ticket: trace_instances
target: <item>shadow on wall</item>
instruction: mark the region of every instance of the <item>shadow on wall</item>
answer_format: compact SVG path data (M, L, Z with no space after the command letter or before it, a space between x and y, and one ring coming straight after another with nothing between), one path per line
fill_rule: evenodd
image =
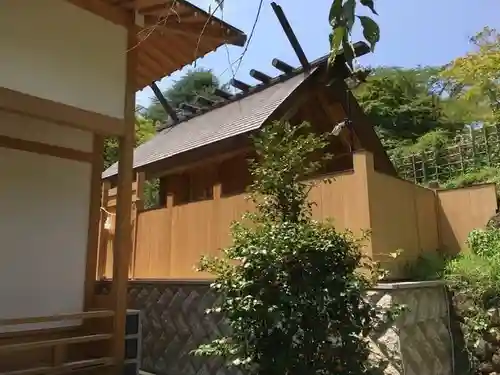
M437 205L439 224L439 240L441 249L452 255L456 254L462 250L465 246L468 234L472 230L476 228L484 228L488 222L496 213L498 208L495 188L495 184L483 184L466 188L462 188L446 190L437 190Z

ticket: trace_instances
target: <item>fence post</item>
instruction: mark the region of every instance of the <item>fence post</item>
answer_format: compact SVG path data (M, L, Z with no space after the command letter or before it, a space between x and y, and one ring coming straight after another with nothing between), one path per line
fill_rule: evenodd
M477 165L476 149L476 145L475 132L471 125L471 127L469 129L471 140L472 154L473 160L473 164L475 168Z
M436 148L434 152L434 156L435 174L435 180L438 181L439 181L439 171L440 167L439 158L439 154L437 149Z
M413 179L415 184L417 184L418 183L417 178L417 172L416 167L415 156L412 152L411 156L411 160L413 172Z
M465 174L465 167L464 162L463 151L461 143L459 143L458 146L459 155L460 159L460 162L462 174Z
M487 161L487 165L490 166L491 166L491 157L489 145L488 141L488 137L487 128L484 124L482 128L485 144L486 155Z
M422 151L420 154L422 162L422 166L423 180L424 183L427 183L428 180L427 171L426 161L425 152Z

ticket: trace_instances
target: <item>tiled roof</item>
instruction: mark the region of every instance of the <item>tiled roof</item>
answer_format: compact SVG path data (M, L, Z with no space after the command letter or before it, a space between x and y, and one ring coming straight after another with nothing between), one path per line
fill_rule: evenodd
M290 96L295 90L302 83L310 76L315 69L308 73L299 70L290 77L278 77L269 84L256 86L249 93L239 94L231 101L201 114L166 128L149 141L139 146L134 152L134 168L141 167L173 156L181 153L260 128L264 123L286 98ZM103 179L117 174L119 164L115 163L103 173ZM327 60L323 58L312 63L313 67Z

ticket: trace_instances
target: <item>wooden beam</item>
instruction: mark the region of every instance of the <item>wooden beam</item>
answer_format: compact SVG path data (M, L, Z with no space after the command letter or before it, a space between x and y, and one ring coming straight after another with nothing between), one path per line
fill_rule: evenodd
M153 174L149 177L154 178L163 178L183 172L187 170L209 166L215 163L219 163L223 161L231 158L248 152L254 148L247 146L238 149L213 156L204 159L191 162L172 168L167 171L163 171L159 173Z
M277 69L281 71L286 74L289 74L293 72L294 71L294 67L276 58L275 57L272 61L272 65Z
M201 109L201 108L191 104L187 103L181 103L179 107L183 110L186 110L191 113L194 114L202 110Z
M88 163L92 162L93 158L92 153L81 151L59 146L51 145L39 142L13 138L6 136L0 135L0 147L10 149L34 153L42 155L46 155L54 157Z
M108 310L95 310L93 311L82 312L76 313L69 313L59 314L47 316L43 316L23 318L14 318L0 319L0 326L9 326L29 324L33 324L53 322L72 321L81 319L86 320L90 319L105 318L113 317L115 312Z
M123 132L123 120L109 116L100 114L50 100L41 98L6 88L0 87L0 110L3 110L63 125L73 127L107 136L120 136Z
M81 370L86 371L99 370L101 375L108 374L107 370L101 368L113 365L113 358L102 357L86 360L69 362L56 366L49 366L41 365L40 367L24 369L25 370L18 370L3 372L2 375L26 375L55 374L69 373Z
M122 374L125 349L125 329L127 302L128 273L132 250L131 225L133 171L133 152L135 140L135 73L138 60L136 44L137 40L136 34L132 31L135 20L135 15L131 15L128 22L127 50L126 61L126 85L124 109L124 116L125 124L124 135L119 138L119 155L116 216L115 229L115 235L113 245L113 277L111 291L112 306L115 311L114 328L113 353L116 363L116 374Z
M308 60L297 38L282 9L280 5L276 4L275 2L271 2L271 5L284 31L302 66L306 70L310 70L310 65Z
M93 299L96 276L99 240L99 231L101 212L101 189L102 173L104 165L104 160L103 156L104 150L104 138L98 135L94 135L92 152L91 177L90 186L91 188L90 197L88 225L87 246L86 273L85 278L85 293L84 302L85 310L92 308L92 303Z
M175 111L169 104L165 98L163 94L154 81L150 86L156 97L160 103L167 114L171 117L174 122L178 122L180 120L179 119L176 112Z
M78 344L97 341L110 340L113 336L110 334L92 334L94 335L79 336L57 339L40 341L19 343L0 346L0 354L11 353L17 351L25 351L35 349L52 347L63 344L63 345Z
M202 103L206 106L211 107L213 106L218 102L216 101L201 95L198 95L197 100L197 102L201 102Z
M273 78L268 75L255 69L251 69L249 74L250 74L251 77L260 81L265 84L268 84L272 79Z
M231 78L230 84L234 87L244 92L246 92L250 90L251 86L239 80L233 78L232 80Z
M343 79L343 80L352 76L352 71L348 68L343 50L340 50L336 57L333 67L332 71L336 78L337 79ZM362 56L366 54L370 51L370 47L366 43L362 42L357 42L353 44L354 56L358 57Z
M214 94L219 97L223 99L227 100L231 99L232 96L233 95L221 89L217 88L214 90Z

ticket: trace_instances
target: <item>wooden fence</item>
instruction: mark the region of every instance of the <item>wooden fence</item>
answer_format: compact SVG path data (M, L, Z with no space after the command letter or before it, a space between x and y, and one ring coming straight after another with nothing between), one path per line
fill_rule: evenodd
M354 155L354 170L335 175L331 183L318 182L311 192L310 197L316 204L313 210L313 217L319 220L332 219L338 229L349 229L358 235L367 230L371 231L371 238L366 243L365 252L376 260L383 262L397 278L401 276L402 264L410 261L422 253L440 248L453 253L459 252L467 235L474 228L483 227L496 210L496 197L494 185L489 184L478 187L449 190L433 190L374 171L372 154L362 152ZM202 255L218 255L221 249L231 244L230 227L232 221L240 219L245 211L252 209L252 205L243 194L228 196L220 196L220 189L214 188L214 199L176 205L167 199L167 207L151 210L141 210L140 176L134 186L134 210L131 235L134 243L133 254L130 267L130 278L137 279L153 278L160 279L206 279L208 275L197 272L195 268ZM112 275L112 243L113 229L106 230L101 222L100 254L98 278L105 278ZM103 222L108 217L113 217L114 189L105 190L103 196ZM402 256L395 262L390 254L398 250L403 250Z
M391 158L399 173L402 178L418 183L424 184L435 181L445 181L457 176L482 167L495 167L500 165L500 125L490 125L474 129L472 128L459 134L455 138L452 146L437 147L432 150L424 151L407 155L393 155Z

